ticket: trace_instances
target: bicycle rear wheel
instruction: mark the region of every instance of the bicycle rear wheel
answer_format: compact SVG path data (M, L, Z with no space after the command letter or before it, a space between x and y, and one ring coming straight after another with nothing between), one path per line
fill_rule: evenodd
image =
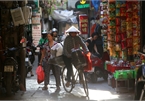
M86 79L85 75L84 74L82 70L80 73L80 74L82 78L82 80L81 80L83 85L84 91L86 95L86 97L89 97L88 85Z
M62 79L62 83L64 88L66 92L70 93L74 87L73 80L71 80L70 85L69 87L66 87L67 79L67 68L65 68L67 67L63 68L61 77ZM73 76L70 78L73 79Z

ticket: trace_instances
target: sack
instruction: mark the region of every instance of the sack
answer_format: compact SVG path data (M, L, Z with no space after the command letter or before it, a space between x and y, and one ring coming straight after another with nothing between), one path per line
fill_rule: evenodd
M87 65L85 57L80 49L75 49L77 50L73 50L72 55L72 64L76 67L74 68L78 68L82 66L83 66L83 67Z
M84 68L84 71L88 71L92 70L92 62L90 57L91 55L90 51L89 53L85 54L84 55L86 59L87 64Z
M37 80L38 84L42 83L44 81L44 77L45 77L44 71L42 67L43 66L38 66L36 70L37 78Z
M65 64L63 59L63 55L59 56L54 58L55 64L56 65L60 67L65 67Z

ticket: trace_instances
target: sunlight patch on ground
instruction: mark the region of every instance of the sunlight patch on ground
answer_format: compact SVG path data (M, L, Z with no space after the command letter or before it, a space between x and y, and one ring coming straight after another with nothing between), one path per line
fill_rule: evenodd
M119 98L119 95L113 95L111 92L107 91L97 90L93 90L89 89L89 96L91 99L89 100L104 100L115 99Z

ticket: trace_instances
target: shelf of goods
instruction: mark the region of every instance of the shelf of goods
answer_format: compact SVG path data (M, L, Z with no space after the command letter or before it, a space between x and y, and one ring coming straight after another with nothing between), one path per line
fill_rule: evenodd
M137 1L119 1L109 0L108 3L108 13L109 11L108 22L109 22L108 27L107 35L108 49L110 52L110 56L115 57L121 58L125 60L129 59L129 57L134 55L135 54L136 54L140 47L140 18L139 11L140 7L139 3L141 2Z

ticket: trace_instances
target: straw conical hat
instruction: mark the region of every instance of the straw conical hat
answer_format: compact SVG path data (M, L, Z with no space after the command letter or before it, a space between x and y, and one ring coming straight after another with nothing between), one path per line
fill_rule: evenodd
M73 32L80 32L76 27L72 26L67 30L66 29L66 33Z

